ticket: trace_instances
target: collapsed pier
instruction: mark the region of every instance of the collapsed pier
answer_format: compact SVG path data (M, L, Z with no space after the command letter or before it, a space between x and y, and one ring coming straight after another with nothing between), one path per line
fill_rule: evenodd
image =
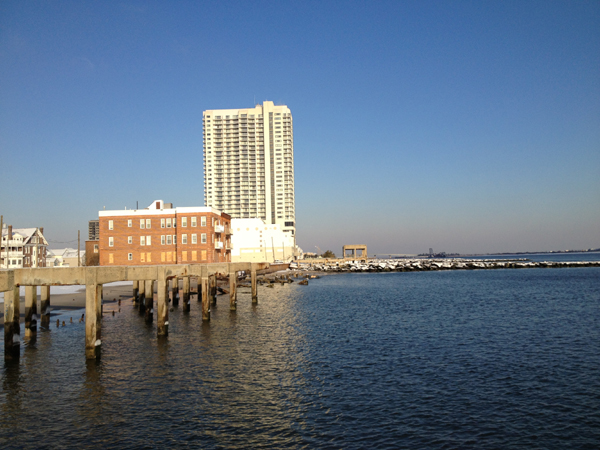
M6 360L18 359L20 355L20 287L25 286L25 338L34 340L37 332L37 287L41 285L41 309L40 313L42 326L47 326L49 322L50 296L50 286L84 285L86 293L85 314L85 354L88 359L99 358L101 349L102 311L102 285L119 281L133 281L132 297L149 322L153 321L154 311L154 292L156 284L157 337L168 337L168 303L170 298L174 303L182 300L184 313L190 310L190 278L196 278L198 282L198 298L202 305L202 321L210 321L210 301L214 302L216 298L217 274L229 275L230 310L237 310L237 281L239 271L250 275L251 283L252 303L258 303L256 271L268 268L269 263L217 263L213 264L93 267L16 269L0 271L0 292L4 292L4 340Z

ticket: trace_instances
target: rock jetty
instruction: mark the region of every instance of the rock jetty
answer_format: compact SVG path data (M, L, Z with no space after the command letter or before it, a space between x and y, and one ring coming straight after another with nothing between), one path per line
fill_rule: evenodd
M304 271L335 272L402 272L425 271L454 270L506 269L529 268L553 268L576 267L600 267L600 261L563 262L549 261L538 262L525 259L470 259L456 258L428 259L375 259L364 262L352 260L344 261L300 261L289 269Z

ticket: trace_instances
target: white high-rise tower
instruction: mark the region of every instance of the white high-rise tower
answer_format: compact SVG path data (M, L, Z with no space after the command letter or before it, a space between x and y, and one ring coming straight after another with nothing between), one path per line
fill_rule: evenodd
M291 112L287 106L276 106L270 101L266 102L253 108L239 109L208 110L203 112L204 143L204 194L206 205L228 213L234 218L261 218L267 223L278 224L284 232L295 236L295 211L293 145L293 129Z

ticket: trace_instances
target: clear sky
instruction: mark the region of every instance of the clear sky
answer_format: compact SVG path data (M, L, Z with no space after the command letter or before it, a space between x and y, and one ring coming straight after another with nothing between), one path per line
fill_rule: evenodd
M250 107L265 100L290 106L294 122L295 178L298 244L306 251L331 249L340 255L342 244L368 244L370 254L440 251L468 253L600 248L600 1L274 1L266 2L30 1L4 0L0 2L0 214L15 227L43 226L52 247L76 246L77 229L87 238L87 221L98 217L98 210L144 207L158 198L182 207L203 205L202 110Z

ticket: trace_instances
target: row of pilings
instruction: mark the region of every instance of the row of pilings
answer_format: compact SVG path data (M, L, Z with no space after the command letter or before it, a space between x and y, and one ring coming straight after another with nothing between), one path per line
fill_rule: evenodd
M197 280L198 299L202 304L202 321L210 321L210 303L214 304L218 289L225 291L217 286L218 277L229 280L230 309L235 311L237 307L237 290L238 274L242 272L250 276L253 303L258 303L256 271L268 268L268 263L216 263L212 264L158 266L119 266L105 267L17 269L0 271L0 292L4 292L4 329L5 361L20 358L21 331L20 320L21 311L20 300L20 287L25 286L25 338L31 340L36 338L38 313L37 308L37 286L41 287L41 309L39 316L43 327L49 327L51 298L50 287L54 285L85 285L85 354L88 359L100 358L102 339L102 293L104 284L120 281L133 281L132 299L140 312L144 314L147 322L153 323L156 298L157 336L163 338L168 336L169 318L169 302L175 305L182 301L184 313L190 311L190 278Z

